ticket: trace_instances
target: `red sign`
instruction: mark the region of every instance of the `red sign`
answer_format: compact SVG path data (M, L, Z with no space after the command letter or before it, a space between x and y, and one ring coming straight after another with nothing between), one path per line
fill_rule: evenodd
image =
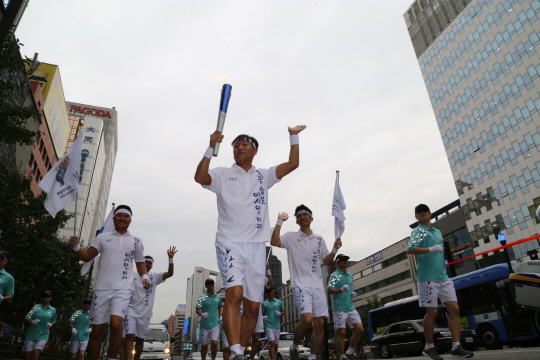
M90 108L86 107L82 108L79 106L71 105L69 112L76 112L86 114L111 118L110 113L109 111L99 110L101 109Z

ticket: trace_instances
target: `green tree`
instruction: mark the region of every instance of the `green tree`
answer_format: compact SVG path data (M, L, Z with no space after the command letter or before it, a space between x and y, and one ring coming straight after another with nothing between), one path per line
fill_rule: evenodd
M61 344L69 341L71 333L68 326L68 321L74 311L81 308L83 299L87 293L87 279L80 275L81 266L66 240L56 237L57 229L65 225L70 216L63 209L53 219L44 208L45 194L35 197L30 189L31 176L24 176L15 169L0 164L0 248L8 251L10 255L6 270L15 278L15 293L12 303L2 303L0 310L4 321L14 326L22 327L25 316L35 303L39 303L43 290L49 290L53 292L52 306L57 310L58 322L51 330L50 343Z
M369 333L369 328L368 315L369 311L382 307L385 305L386 301L382 300L378 295L373 295L373 297L369 298L366 299L367 303L368 304L358 310L359 313L361 318L364 325L364 333Z
M28 81L26 74L25 63L30 64L32 60L26 58L23 60L19 50L22 45L14 35L13 30L13 26L9 28L0 28L0 39L4 39L0 44L0 141L9 144L17 144L32 145L40 133L36 131L29 130L26 125L29 120L39 121L41 114L34 106L24 106L17 99L23 99L28 95L24 93L24 89L29 87L21 86L20 81Z

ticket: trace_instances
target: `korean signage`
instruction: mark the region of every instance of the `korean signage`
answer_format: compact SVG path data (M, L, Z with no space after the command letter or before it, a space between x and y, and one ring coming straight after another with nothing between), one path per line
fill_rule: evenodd
M376 253L371 256L367 258L367 265L373 264L374 263L383 259L383 255L381 250L380 252Z

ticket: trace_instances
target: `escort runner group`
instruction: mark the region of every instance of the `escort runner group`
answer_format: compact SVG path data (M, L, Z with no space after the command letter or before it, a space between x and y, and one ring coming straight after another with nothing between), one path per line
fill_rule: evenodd
M257 350L259 333L265 332L269 342L269 357L275 360L280 338L281 318L285 312L284 304L275 297L272 277L265 259L267 242L274 246L286 249L293 293L300 319L295 329L293 342L288 352L291 360L298 360L300 344L309 328L313 326L309 360L316 360L323 340L324 320L328 315L327 295L333 296L335 326L338 335L337 348L340 359L356 359L355 350L364 328L352 301L357 295L352 289L352 274L347 271L349 257L343 254L335 256L342 245L341 238L335 239L329 252L325 239L310 228L314 220L313 211L303 204L296 207L294 214L299 230L280 234L282 225L289 217L287 213L279 213L275 227L271 229L268 210L269 189L299 167L299 135L307 126L301 125L288 129L290 137L289 161L269 168L256 168L253 161L259 150L259 142L253 137L242 133L232 141L234 163L231 168L221 167L210 169L214 146L225 138L219 130L210 135L210 144L195 173L195 181L216 194L219 215L215 244L217 262L225 288L225 300L215 292L214 280L208 278L205 283L206 291L197 301L196 312L200 319L201 356L206 360L210 344L210 359L216 360L218 341L221 332L224 353L228 360L253 359ZM155 259L145 253L142 240L128 230L134 214L128 205L119 205L114 212L114 231L99 234L87 249L82 249L76 236L71 237L70 244L79 259L87 263L100 254L97 277L92 298L84 301L81 310L77 310L70 319L72 359L83 359L88 346L92 360L99 360L104 331L109 323L110 335L107 355L109 360L116 359L123 343L124 358L131 360L133 343L135 338L135 359L139 359L150 322L157 286L174 274L173 258L177 251L173 246L167 252L169 269L161 273L151 272ZM453 285L446 275L440 232L430 226L431 213L425 204L415 207L415 215L420 224L412 233L407 252L418 255L418 273L419 305L427 310L424 320L426 343L423 355L431 359L441 359L433 345L433 328L439 298L449 312L449 326L453 338L452 357L470 358L474 355L461 347L459 341L459 310ZM41 304L35 305L26 317L28 329L24 345L27 360L37 359L49 337L49 329L56 323L56 310L51 306L52 292L48 290L42 293ZM330 265L335 259L337 269L331 276L326 293L320 263ZM347 325L354 330L349 347L345 350L345 331ZM0 259L2 269L7 261L7 254ZM253 351L245 355L250 339ZM1 294L4 298L9 296L9 291Z

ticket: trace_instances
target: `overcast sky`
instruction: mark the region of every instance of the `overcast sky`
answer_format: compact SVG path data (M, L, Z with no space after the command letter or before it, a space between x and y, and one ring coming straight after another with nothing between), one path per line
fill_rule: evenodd
M261 148L253 163L258 167L269 167L288 160L289 144L287 127L306 123L307 129L300 134L301 166L269 191L270 224L274 224L279 211L291 212L302 202L314 211L313 231L325 237L330 249L333 239L332 196L336 170L340 170L340 181L347 208L342 251L358 261L410 235L409 225L415 221L413 207L422 201L436 210L458 198L439 132L402 14L407 10L413 0L358 1L192 1L71 1L31 0L17 31L25 55L31 57L38 51L40 61L59 65L66 100L118 109L119 146L108 203L129 204L135 212L130 230L142 237L146 251L156 259L154 271L167 271L166 249L171 245L179 247L174 276L157 289L153 321L161 321L173 314L177 304L185 303L186 281L196 265L217 270L214 242L217 223L216 196L193 181L194 172L208 145L210 133L215 130L221 87L224 82L234 86L224 132L225 139L218 158L212 160L211 167L233 165L230 141L241 132L257 137ZM284 281L289 280L286 252L278 248L275 252L284 266ZM293 218L284 224L283 231L297 231Z

